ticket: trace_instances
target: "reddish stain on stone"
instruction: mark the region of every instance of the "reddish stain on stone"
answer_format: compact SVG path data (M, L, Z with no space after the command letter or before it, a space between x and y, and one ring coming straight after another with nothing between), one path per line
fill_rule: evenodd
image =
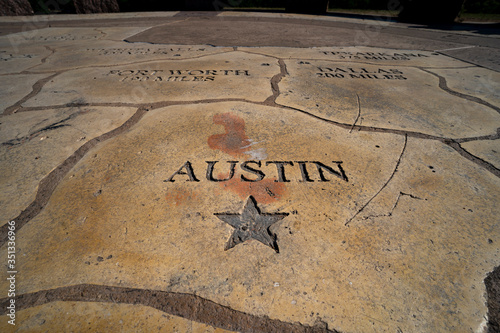
M167 202L172 205L178 206L186 202L186 201L193 200L196 196L193 192L185 189L175 189L168 192L165 197Z
M252 195L258 203L262 203L267 204L279 200L284 194L286 190L285 183L275 182L275 179L263 179L262 181L254 182L245 182L240 179L238 175L236 175L231 179L224 182L220 182L219 184L224 190L228 190L240 196L240 198L245 199ZM227 175L220 174L218 179L223 179L227 178Z
M242 156L244 151L246 151L251 141L247 138L245 131L245 123L242 118L230 113L214 114L213 121L214 124L223 125L225 129L225 134L217 134L213 135L208 138L208 144L211 149L217 149L235 157Z

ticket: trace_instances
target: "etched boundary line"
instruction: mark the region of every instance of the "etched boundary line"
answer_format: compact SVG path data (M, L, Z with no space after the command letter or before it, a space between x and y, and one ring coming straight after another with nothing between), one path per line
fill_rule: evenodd
M15 298L17 310L22 310L52 302L61 301L94 302L129 304L139 304L159 310L169 314L223 329L242 332L279 332L302 333L341 333L338 331L328 328L326 322L316 326L309 326L298 323L285 322L265 316L258 316L235 310L198 296L191 294L155 290L86 284L58 288L19 295ZM2 298L0 302L0 314L4 316L9 298Z

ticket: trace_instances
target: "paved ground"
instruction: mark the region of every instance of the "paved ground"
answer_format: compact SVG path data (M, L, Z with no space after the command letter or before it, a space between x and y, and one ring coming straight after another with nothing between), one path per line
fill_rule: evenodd
M174 12L0 19L0 143L0 192L2 257L5 262L0 287L3 291L1 331L29 331L224 332L495 332L499 330L500 154L500 30L495 25L417 26L370 18L234 12Z

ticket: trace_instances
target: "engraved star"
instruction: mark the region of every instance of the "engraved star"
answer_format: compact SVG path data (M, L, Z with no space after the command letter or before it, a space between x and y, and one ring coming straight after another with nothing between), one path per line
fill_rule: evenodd
M237 244L242 243L253 238L254 239L270 247L279 253L276 234L272 233L269 229L271 225L284 218L290 214L286 213L276 213L272 214L262 213L257 206L257 201L250 195L245 205L241 214L223 213L214 213L219 219L232 226L234 229L232 234L226 243L224 250L226 251L236 246Z

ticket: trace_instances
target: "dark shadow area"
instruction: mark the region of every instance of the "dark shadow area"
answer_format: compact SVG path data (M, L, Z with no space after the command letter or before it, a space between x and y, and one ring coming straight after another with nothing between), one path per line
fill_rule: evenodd
M433 24L421 25L409 26L409 28L431 29L434 30L449 31L458 32L462 31L471 32L484 35L500 35L500 23L479 23L481 24L473 23L452 23L450 24Z
M500 332L500 266L495 268L493 272L489 273L485 280L487 294L488 318L488 333L496 333Z
M401 11L398 17L401 22L414 23L453 23L462 9L465 0L421 0L417 1L409 0L401 0Z

